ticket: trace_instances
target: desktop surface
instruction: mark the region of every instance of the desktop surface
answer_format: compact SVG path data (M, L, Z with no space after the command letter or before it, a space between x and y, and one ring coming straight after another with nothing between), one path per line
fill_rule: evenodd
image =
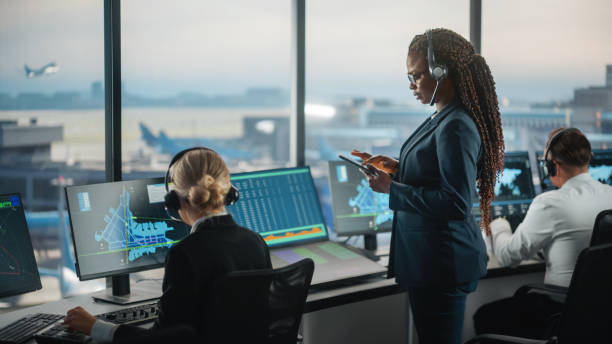
M329 161L329 182L332 201L332 207L335 233L339 236L346 236L362 234L374 234L378 232L391 232L393 217L393 211L389 209L389 195L375 192L370 188L367 180L357 167L342 161Z
M184 223L170 219L164 208L165 185L162 178L149 179L66 187L66 195L77 264L76 269L79 279L84 280L155 268L163 266L168 248L189 234L190 228Z
M41 289L41 283L25 216L22 202L19 194L5 194L0 196L0 298Z

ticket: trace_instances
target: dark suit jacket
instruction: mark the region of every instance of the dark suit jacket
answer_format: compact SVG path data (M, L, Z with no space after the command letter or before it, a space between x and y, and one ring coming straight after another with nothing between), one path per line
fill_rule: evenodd
M207 305L212 299L211 288L213 280L234 271L245 270L268 269L272 268L267 245L261 236L254 232L237 225L229 214L211 218L200 224L194 232L170 248L166 258L165 271L162 288L163 294L159 302L160 313L151 331L139 327L121 325L115 332L114 341L121 340L138 335L142 335L160 328L168 328L183 324L190 326L197 332L205 331L206 319L213 315L206 313Z
M389 277L395 276L397 283L404 287L456 287L466 283L476 281L486 273L487 257L485 245L471 212L475 185L477 177L477 165L481 152L481 139L476 125L461 104L456 100L443 108L435 117L424 122L403 145L400 155L398 172L391 184L389 206L394 211L389 268Z

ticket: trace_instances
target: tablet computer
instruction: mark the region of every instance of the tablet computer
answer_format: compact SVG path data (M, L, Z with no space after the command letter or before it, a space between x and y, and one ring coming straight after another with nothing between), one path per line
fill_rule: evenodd
M338 155L341 159L350 163L361 169L363 172L371 176L376 176L376 173L372 171L366 166L362 165L354 160L350 158L343 155Z

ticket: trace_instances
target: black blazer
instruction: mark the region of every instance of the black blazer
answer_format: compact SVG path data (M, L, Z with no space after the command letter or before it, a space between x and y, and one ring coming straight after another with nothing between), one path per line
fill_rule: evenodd
M389 267L389 277L395 276L397 283L404 287L455 287L477 280L485 274L488 258L485 245L471 212L477 175L477 165L481 152L481 139L476 125L459 102L455 100L446 106L432 119L426 120L405 142L400 153L398 173L391 185L389 207L394 210Z
M170 248L166 258L165 271L162 288L163 293L159 302L160 312L159 316L151 330L147 330L139 327L124 325L119 326L114 335L114 341L143 334L143 332L184 324L193 327L199 334L206 330L205 325L209 317L215 316L206 312L207 306L212 300L211 289L213 280L230 272L244 270L268 269L272 268L269 252L267 245L260 235L243 227L238 226L230 215L224 215L210 218L199 225L194 232Z

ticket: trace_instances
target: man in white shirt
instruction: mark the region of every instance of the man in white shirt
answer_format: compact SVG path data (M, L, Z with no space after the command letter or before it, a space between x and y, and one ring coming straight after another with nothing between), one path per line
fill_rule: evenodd
M546 270L544 283L568 287L579 252L589 245L595 219L598 213L603 210L612 208L612 187L593 179L587 171L591 155L590 141L576 128L559 128L551 132L546 146L543 164L551 181L559 189L539 194L533 201L523 221L512 234L508 221L500 217L491 223L493 253L502 266L514 266L527 259L534 258L538 251L542 250L546 261ZM550 300L534 299L540 297L531 295L528 300L506 299L493 302L480 308L474 317L477 334L487 332L541 338L547 335L543 329L547 327L546 320L551 314L560 311L560 306ZM524 315L537 313L542 318L535 320ZM500 321L498 312L503 312L505 320Z

